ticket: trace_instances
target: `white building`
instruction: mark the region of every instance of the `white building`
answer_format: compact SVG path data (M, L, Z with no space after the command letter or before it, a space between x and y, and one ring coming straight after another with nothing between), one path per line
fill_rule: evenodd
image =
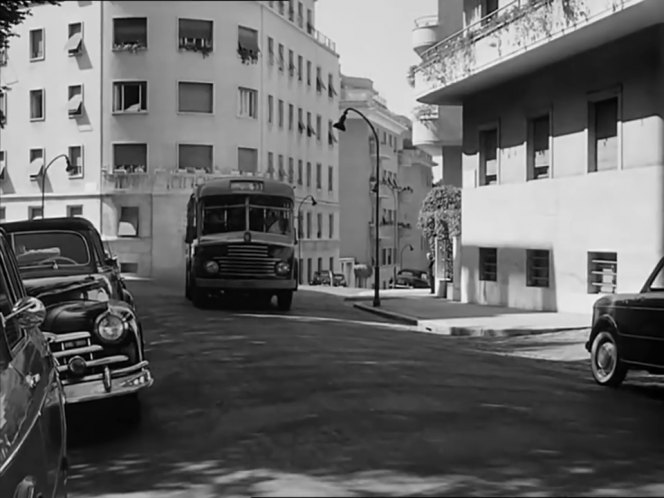
M11 43L0 70L2 83L10 87L3 101L8 121L0 136L2 171L0 216L8 221L40 216L41 185L44 178L45 216L81 215L91 220L114 245L125 271L145 276L177 277L183 273L185 204L192 187L202 176L238 172L281 177L295 185L298 202L310 194L318 200L315 208L306 202L302 208L335 226L320 238L307 236L301 241L302 257L334 262L338 259L338 150L331 124L339 116L339 61L334 44L315 29L314 0L225 2L177 1L63 2L61 6L35 6ZM67 172L63 159L55 160L44 176L43 166L62 153L69 155L76 171Z

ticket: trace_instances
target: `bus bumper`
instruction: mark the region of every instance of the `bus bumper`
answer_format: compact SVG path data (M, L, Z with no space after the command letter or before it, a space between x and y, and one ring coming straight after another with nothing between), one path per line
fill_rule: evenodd
M237 279L218 279L196 278L196 287L212 290L293 290L297 290L297 282L295 279L283 280L263 280Z

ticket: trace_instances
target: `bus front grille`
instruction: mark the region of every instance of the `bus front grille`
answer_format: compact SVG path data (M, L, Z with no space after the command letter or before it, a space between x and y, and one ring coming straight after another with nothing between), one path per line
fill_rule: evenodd
M279 259L269 257L268 245L259 245L248 244L244 245L229 245L227 249L227 255L214 258L219 265L219 276L222 278L241 278L264 277L275 277L275 266Z

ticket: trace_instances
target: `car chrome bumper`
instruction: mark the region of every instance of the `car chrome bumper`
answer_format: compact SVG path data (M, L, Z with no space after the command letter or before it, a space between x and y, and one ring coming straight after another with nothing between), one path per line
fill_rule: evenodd
M66 402L68 404L99 400L106 398L131 394L152 386L154 380L149 369L147 361L143 361L134 366L112 371L107 366L102 374L88 376L74 381L68 380L63 382Z
M195 282L198 287L211 290L296 290L298 282L294 279L280 280L268 280L232 279L218 279L196 278Z

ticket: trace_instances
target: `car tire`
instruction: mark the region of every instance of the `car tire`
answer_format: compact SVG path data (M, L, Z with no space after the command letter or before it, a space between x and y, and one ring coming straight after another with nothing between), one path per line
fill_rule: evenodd
M625 379L628 369L624 362L622 361L615 332L607 330L600 330L593 338L592 344L590 352L591 356L591 369L593 377L596 383L603 386L616 388L620 386Z
M277 306L279 310L284 311L290 311L292 305L293 297L293 291L280 291L277 295Z

